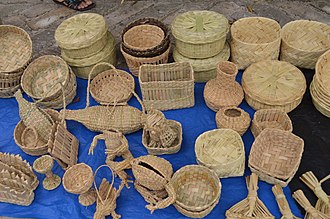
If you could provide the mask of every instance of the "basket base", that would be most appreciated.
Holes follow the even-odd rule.
[[[54,175],[53,173],[53,177],[47,178],[44,179],[42,184],[43,184],[44,189],[49,190],[53,190],[57,188],[61,183],[61,179],[58,175]]]
[[[89,206],[95,203],[96,199],[96,193],[95,189],[91,188],[93,189],[91,189],[85,193],[80,195],[78,199],[80,204],[84,206]]]

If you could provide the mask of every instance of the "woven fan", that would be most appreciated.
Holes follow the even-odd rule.
[[[294,216],[291,211],[290,208],[290,207],[286,199],[281,186],[277,184],[278,185],[273,186],[272,189],[273,192],[276,198],[276,200],[278,204],[280,211],[281,212],[283,216],[282,215],[281,219],[298,219],[298,217]]]

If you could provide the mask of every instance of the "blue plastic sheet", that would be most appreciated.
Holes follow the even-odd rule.
[[[95,204],[88,207],[81,206],[78,202],[78,196],[65,191],[61,184],[56,190],[50,191],[43,190],[41,182],[35,192],[35,198],[32,204],[26,207],[4,203],[0,203],[0,216],[48,219],[77,218],[92,218],[95,211]],[[196,164],[194,145],[196,138],[205,131],[214,129],[216,128],[215,117],[215,112],[211,111],[206,105],[203,96],[204,84],[195,84],[195,106],[191,108],[176,110],[165,111],[166,118],[181,122],[183,129],[183,141],[181,150],[177,154],[160,156],[171,162],[175,171],[184,166],[190,164]],[[129,189],[124,188],[117,202],[116,212],[124,218],[187,218],[182,215],[172,206],[165,209],[157,210],[152,214],[145,207],[146,203],[144,200],[134,188],[133,183]],[[19,154],[32,165],[36,158],[25,154],[15,143],[13,136],[13,132],[16,125],[19,121],[18,106],[15,99],[0,99],[0,151]],[[105,163],[104,142],[100,141],[94,151],[94,155],[88,155],[88,150],[93,138],[97,134],[90,131],[82,125],[73,121],[67,121],[68,130],[76,136],[80,142],[78,162],[84,162],[91,166],[94,171],[99,166]],[[225,218],[225,211],[238,202],[247,197],[247,191],[244,177],[234,177],[236,178],[221,179],[222,187],[220,202],[206,218],[220,219]],[[273,194],[271,190],[272,185],[260,181],[258,194],[261,199],[276,218],[280,218],[280,213]],[[148,154],[141,142],[142,130],[126,136],[129,142],[129,146],[132,153],[135,157]],[[80,101],[69,105],[68,109],[80,109],[85,107],[86,99],[86,90],[87,80],[78,79],[77,97],[80,96]],[[296,204],[292,198],[290,189],[287,186],[284,191],[294,214],[301,217],[302,216],[298,209]],[[247,157],[254,139],[250,130],[244,134],[243,139],[245,146],[246,157]],[[105,177],[111,181],[111,175],[108,170],[104,168],[98,173],[97,182],[100,183],[101,178]],[[53,173],[63,176],[64,172],[56,162],[53,169]],[[254,112],[244,101],[240,106],[252,116]],[[134,97],[129,102],[130,105],[140,108],[139,104]],[[44,175],[37,174],[39,181],[42,182]],[[136,79],[137,91],[141,97],[140,88]],[[245,175],[250,175],[247,165]],[[116,183],[117,189],[120,179],[116,178]],[[241,72],[238,76],[238,82],[241,78]],[[97,104],[92,99],[92,105]],[[127,172],[132,176],[131,170]]]

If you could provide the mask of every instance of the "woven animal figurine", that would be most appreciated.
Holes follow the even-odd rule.
[[[281,212],[283,216],[282,215],[281,219],[298,219],[298,217],[294,216],[291,211],[290,208],[290,207],[285,196],[283,192],[283,190],[281,186],[277,184],[272,187],[272,190],[276,198],[276,200],[278,204],[280,211]]]

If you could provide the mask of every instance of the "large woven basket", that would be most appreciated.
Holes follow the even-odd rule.
[[[178,52],[176,48],[174,49],[173,53],[173,57],[176,62],[188,62],[192,65],[194,72],[195,83],[196,82],[205,82],[216,77],[216,67],[219,61],[226,61],[229,59],[230,55],[230,48],[228,42],[227,44],[226,42],[224,47],[220,52],[220,53],[212,57],[204,59],[194,59],[186,57],[182,55]]]
[[[304,20],[298,20],[287,23],[282,29],[282,39],[280,59],[289,62],[294,65],[298,67],[310,69],[314,69],[318,58],[326,51],[330,48],[330,26],[326,24],[314,21]]]
[[[192,11],[186,12],[177,16],[173,21],[171,27],[173,36],[176,40],[176,48],[181,55],[191,58],[208,58],[217,55],[223,48],[225,44],[226,39],[226,35],[229,29],[228,21],[225,16],[216,12],[210,11]]]
[[[250,106],[256,110],[261,109],[267,109],[274,108],[279,109],[285,112],[289,112],[296,108],[301,102],[306,89],[306,80],[304,75],[299,69],[287,62],[271,60],[267,60],[252,64],[244,71],[242,79],[242,84],[245,94],[245,99]]]
[[[247,18],[242,18],[233,23],[231,27],[231,60],[238,65],[238,69],[243,69],[247,68],[250,64],[264,60],[274,60],[278,59],[280,49],[281,37],[281,28],[279,24],[274,20],[268,18],[260,17],[251,17]]]
[[[147,109],[152,108],[162,110],[177,109],[190,107],[194,106],[194,78],[192,66],[188,63],[170,63],[172,64],[150,65],[141,65],[139,73],[139,81],[142,93],[144,103]]]
[[[195,148],[196,158],[198,163],[207,167],[214,170],[220,178],[225,178],[229,177],[242,176],[244,173],[245,163],[245,159],[244,144],[239,134],[235,131],[231,129],[215,129],[210,131],[205,132],[199,136],[196,140],[195,144]]]
[[[263,180],[269,183],[274,184],[280,184],[283,188],[289,183],[295,174],[298,169],[301,159],[304,147],[304,141],[299,137],[289,132],[277,129],[271,129],[267,128],[262,131],[257,137],[254,142],[251,149],[249,157],[249,166],[252,172],[256,173]]]

